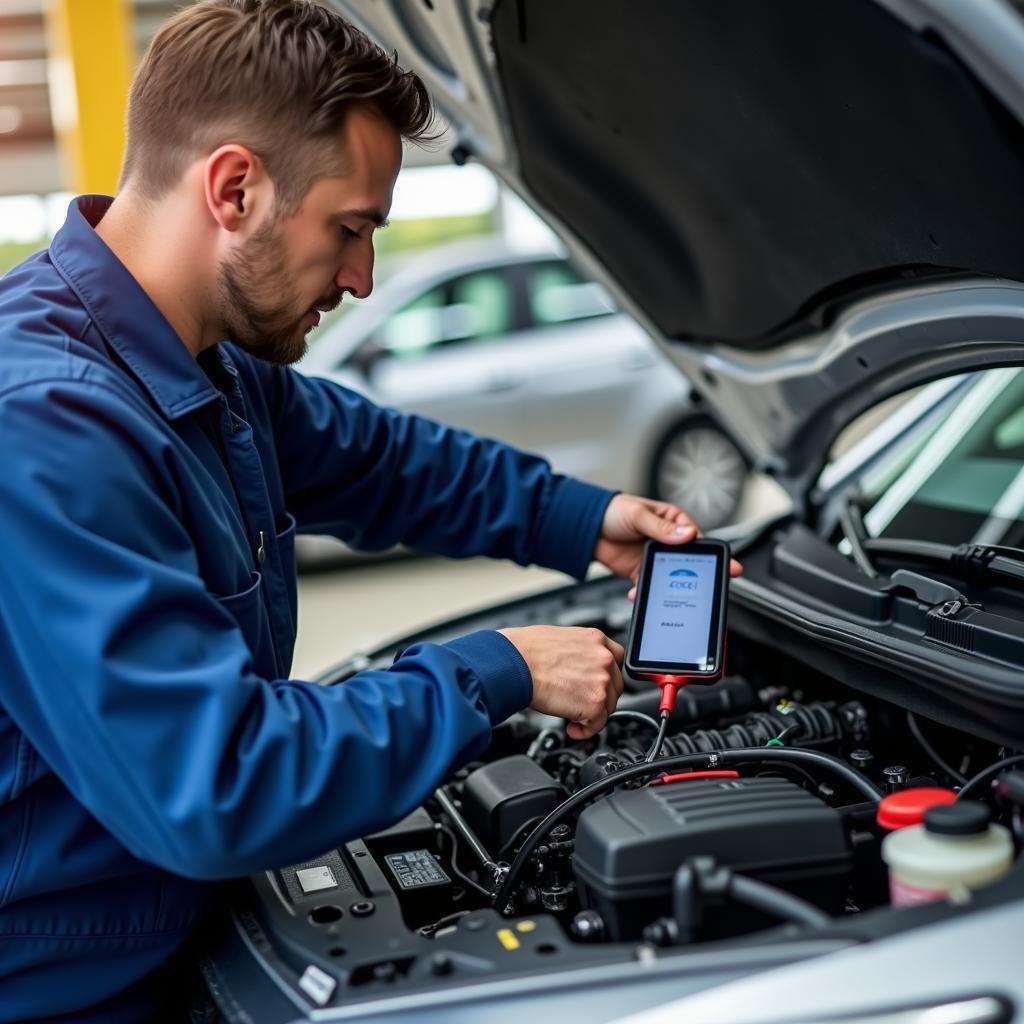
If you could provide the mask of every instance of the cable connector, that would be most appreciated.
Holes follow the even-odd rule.
[[[660,753],[665,739],[670,718],[672,713],[671,709],[663,709],[658,713],[661,720],[658,732],[652,745],[645,758],[645,762],[649,763],[655,760]],[[672,701],[674,706],[675,697],[673,693]]]
[[[673,675],[655,675],[647,677],[654,681],[663,691],[658,711],[661,716],[671,716],[674,712],[678,691],[689,683],[689,677]]]

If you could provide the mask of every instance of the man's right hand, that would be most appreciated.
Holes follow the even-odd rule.
[[[623,647],[595,628],[540,626],[529,626],[499,630],[517,649],[526,662],[533,680],[533,699],[530,706],[536,710],[566,719],[568,736],[577,740],[587,739],[602,729],[624,688],[620,668],[624,653]]]

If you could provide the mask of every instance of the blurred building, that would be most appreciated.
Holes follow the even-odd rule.
[[[80,191],[114,191],[123,145],[124,102],[134,65],[163,21],[190,0],[0,0],[0,273],[47,243],[63,220],[70,194]],[[456,170],[449,160],[450,143],[443,140],[429,148],[407,147],[404,166],[416,169],[400,178],[391,215],[392,228],[379,238],[378,251],[385,260],[391,252],[426,246],[468,234],[504,233],[514,240],[534,240],[548,232],[525,206],[502,192],[488,172],[476,165]]]
[[[61,5],[86,16],[99,12],[107,1],[95,4],[90,0],[0,0],[0,195],[49,193],[73,187],[60,158],[54,124],[54,104],[60,118],[60,104],[68,98],[59,94],[68,83],[53,52],[52,23],[48,25],[47,16]],[[163,20],[181,4],[171,0],[126,0],[123,20],[130,38],[126,41],[130,52],[141,53]]]
[[[0,0],[0,195],[45,194],[78,188],[59,152],[56,125],[64,115],[73,117],[74,91],[67,62],[66,36],[58,48],[54,22],[63,16],[64,22],[78,20],[77,42],[85,60],[95,60],[94,68],[86,68],[86,86],[110,86],[119,56],[106,35],[96,47],[87,36],[91,24],[106,16],[124,26],[128,65],[141,54],[163,21],[189,0]],[[410,151],[406,162],[411,165],[443,163],[448,158],[443,147],[436,152]],[[116,110],[110,128],[116,130],[122,118]]]

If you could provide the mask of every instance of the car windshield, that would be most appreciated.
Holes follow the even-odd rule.
[[[1017,368],[999,368],[974,375],[956,389],[947,391],[911,429],[864,473],[860,483],[865,528],[870,536],[932,541],[952,545],[968,543],[1024,546],[1024,371]]]

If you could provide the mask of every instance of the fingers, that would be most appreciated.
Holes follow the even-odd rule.
[[[622,694],[624,687],[622,676],[618,666],[613,666],[610,683],[606,693],[605,708],[608,716],[614,711],[618,701]]]
[[[735,559],[731,559],[730,564],[730,576],[734,578],[743,574],[743,568],[740,562]]]
[[[675,506],[664,504],[659,508],[643,508],[635,525],[642,535],[657,540],[663,540],[670,543],[686,543],[696,538],[698,534],[697,526],[687,513]]]
[[[615,657],[616,664],[621,666],[624,658],[625,648],[613,639],[603,634],[602,635],[602,641],[607,648]]]
[[[576,722],[568,722],[566,728],[566,732],[569,737],[574,740],[579,741],[587,739],[596,734],[597,730],[592,730],[580,723]]]
[[[525,661],[533,683],[532,708],[568,719],[572,725],[568,734],[577,739],[591,737],[603,728],[624,690],[620,666],[624,657],[623,647],[596,628],[536,626],[506,628],[499,631],[515,646]]]
[[[618,700],[623,693],[624,685],[620,668],[623,662],[625,652],[623,646],[607,636],[601,636],[605,646],[614,656],[614,662],[610,669],[610,685],[606,694],[606,710],[609,715],[614,711]]]
[[[572,721],[567,723],[566,730],[568,736],[575,740],[583,740],[591,738],[601,731],[607,723],[609,713],[605,712],[585,721]]]

